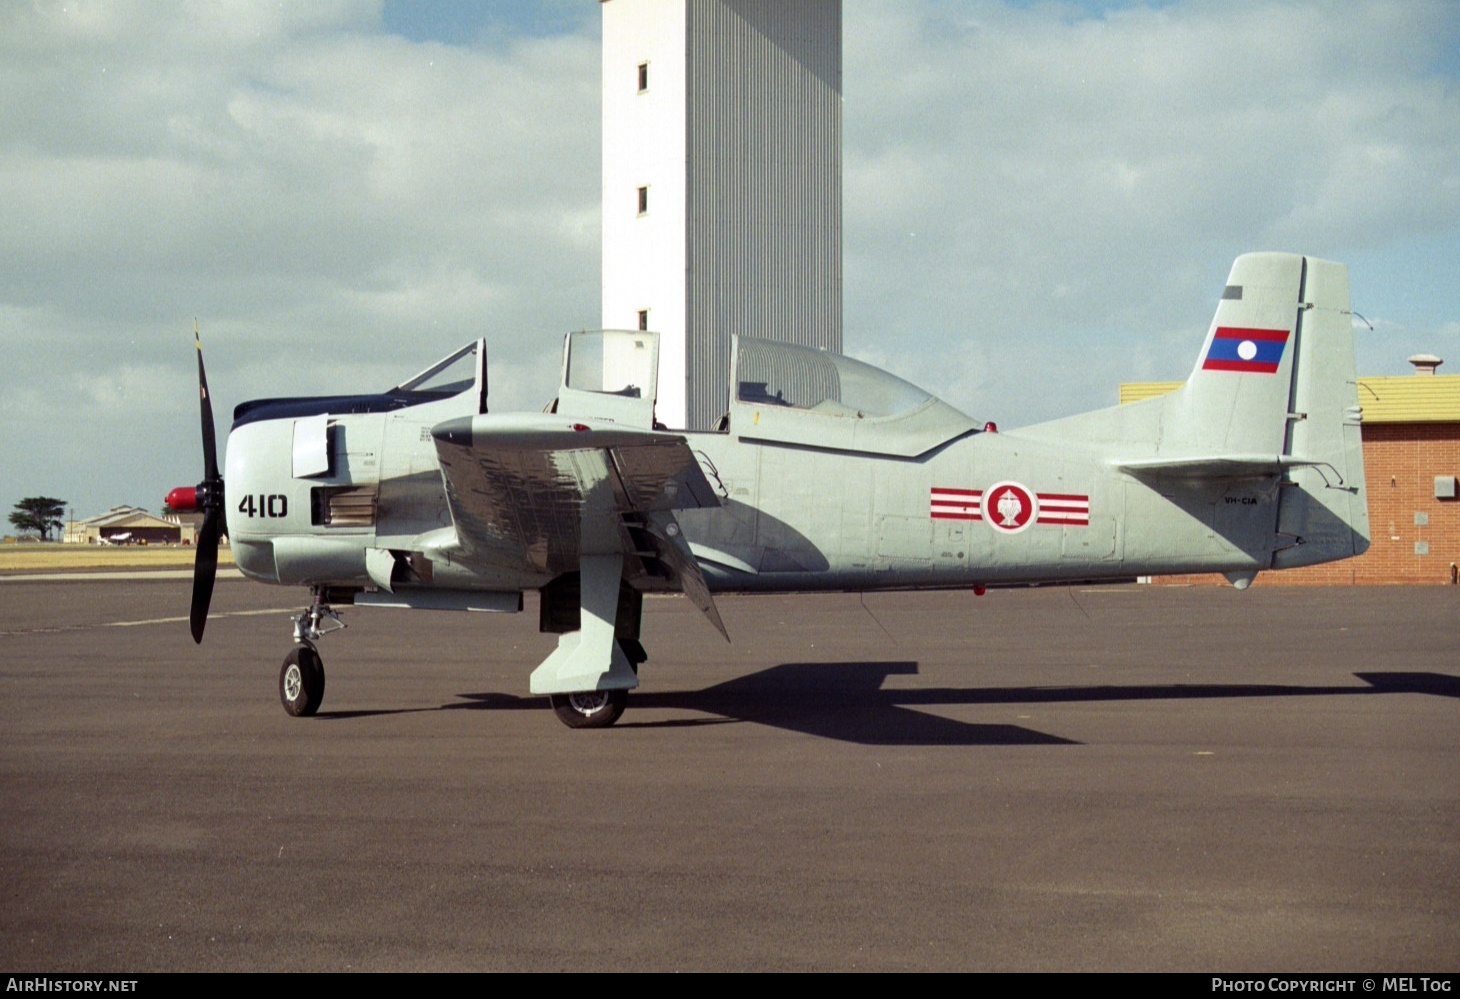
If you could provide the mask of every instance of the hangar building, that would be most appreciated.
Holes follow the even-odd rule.
[[[182,523],[178,517],[167,519],[150,514],[145,509],[128,506],[119,506],[90,518],[66,522],[62,537],[63,542],[88,544],[111,543],[192,543],[196,533],[195,525]]]

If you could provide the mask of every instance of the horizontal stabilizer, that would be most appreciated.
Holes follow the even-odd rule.
[[[1180,479],[1236,479],[1275,476],[1290,468],[1323,465],[1327,462],[1275,454],[1228,454],[1184,457],[1117,460],[1112,462],[1113,468],[1138,477]]]

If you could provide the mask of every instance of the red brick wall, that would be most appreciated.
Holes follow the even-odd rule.
[[[1317,566],[1259,573],[1257,585],[1449,584],[1451,563],[1460,564],[1460,500],[1441,500],[1434,497],[1434,477],[1460,475],[1460,423],[1387,423],[1365,425],[1362,430],[1371,534],[1371,548],[1360,557]],[[1156,577],[1157,583],[1225,583],[1218,575]],[[1429,555],[1415,555],[1416,541],[1429,542]],[[1428,514],[1428,526],[1415,525],[1415,513]]]

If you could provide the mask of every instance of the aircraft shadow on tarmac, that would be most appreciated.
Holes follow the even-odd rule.
[[[1015,725],[968,723],[931,714],[915,708],[1115,701],[1334,696],[1415,693],[1460,698],[1460,677],[1424,672],[1370,672],[1354,674],[1368,686],[1231,684],[887,689],[884,684],[891,675],[916,675],[919,665],[911,660],[782,664],[702,690],[634,693],[630,702],[631,714],[617,728],[665,728],[748,722],[864,745],[1074,745],[1078,742]],[[546,698],[492,693],[462,694],[463,700],[426,710],[547,710]],[[633,721],[634,709],[687,709],[719,717]],[[321,712],[320,718],[346,719],[419,710]]]

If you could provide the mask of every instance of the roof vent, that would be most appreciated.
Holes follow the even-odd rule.
[[[1416,375],[1434,375],[1438,367],[1443,363],[1440,357],[1430,354],[1417,354],[1407,358],[1408,362],[1414,366]]]

